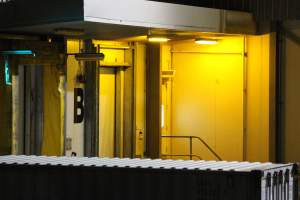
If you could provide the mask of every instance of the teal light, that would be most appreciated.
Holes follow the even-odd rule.
[[[5,56],[6,55],[31,55],[35,56],[34,52],[31,50],[9,50],[7,51],[1,51],[0,54]]]
[[[9,69],[9,61],[8,57],[10,56],[19,55],[31,55],[35,57],[35,53],[31,50],[9,50],[5,51],[0,51],[0,56],[1,54],[4,58],[5,62],[5,81],[6,85],[12,85],[11,77],[11,73]]]
[[[12,85],[10,73],[9,67],[9,63],[7,57],[5,60],[5,81],[6,85]]]

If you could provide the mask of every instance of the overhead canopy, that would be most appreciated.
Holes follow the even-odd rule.
[[[60,30],[75,30],[82,31],[82,36],[103,39],[114,39],[132,36],[146,35],[150,30],[181,32],[209,32],[218,33],[222,32],[231,33],[255,33],[255,25],[251,14],[190,6],[150,1],[142,0],[50,0],[12,0],[0,4],[0,31],[4,32],[40,34],[63,34]]]

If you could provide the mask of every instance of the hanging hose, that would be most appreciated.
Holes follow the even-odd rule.
[[[63,155],[65,150],[64,148],[65,134],[64,135],[65,131],[65,87],[66,79],[65,75],[61,74],[59,78],[59,83],[58,90],[60,94],[60,123],[61,147],[60,151],[61,155]]]

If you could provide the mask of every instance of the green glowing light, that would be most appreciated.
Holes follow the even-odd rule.
[[[10,75],[9,64],[8,59],[5,59],[5,81],[6,85],[12,85]]]

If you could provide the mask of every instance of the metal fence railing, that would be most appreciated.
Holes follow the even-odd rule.
[[[197,140],[201,142],[217,159],[221,161],[222,159],[205,141],[201,138],[197,136],[160,136],[163,138],[177,139],[179,138],[184,139],[188,139],[189,141],[189,154],[165,154],[161,156],[168,157],[189,157],[190,161],[191,160],[196,157],[196,158],[201,159],[202,159],[201,156],[197,155],[194,154],[193,149],[193,140]]]

